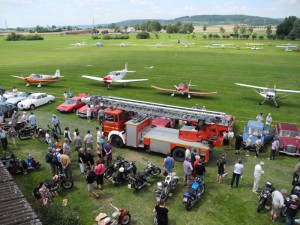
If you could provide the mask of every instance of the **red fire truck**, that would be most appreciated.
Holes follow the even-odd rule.
[[[111,140],[113,145],[117,147],[123,147],[124,145],[137,148],[142,148],[146,150],[166,154],[170,152],[176,161],[183,161],[186,148],[190,147],[197,150],[206,163],[209,159],[209,151],[215,146],[221,146],[223,141],[223,132],[234,124],[234,117],[226,115],[225,113],[189,108],[139,101],[121,98],[109,97],[103,97],[101,101],[103,105],[107,108],[105,112],[102,124],[102,130],[107,137]],[[179,129],[174,129],[167,121],[187,121],[188,125],[184,125]]]

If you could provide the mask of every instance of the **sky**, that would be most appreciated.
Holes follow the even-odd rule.
[[[226,15],[238,14],[276,18],[284,18],[290,16],[295,16],[300,17],[300,0],[219,0],[121,0],[0,0],[0,28],[6,28],[6,25],[11,28],[21,27],[50,26],[54,25],[59,26],[89,25],[93,24],[108,24],[133,19],[172,19],[184,16],[203,15],[213,15],[211,14]]]

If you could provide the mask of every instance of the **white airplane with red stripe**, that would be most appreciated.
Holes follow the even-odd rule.
[[[109,85],[114,82],[118,83],[122,83],[124,86],[125,87],[127,83],[136,82],[146,81],[149,79],[122,79],[128,74],[126,73],[131,73],[136,71],[130,71],[129,72],[127,62],[124,69],[119,71],[113,71],[109,72],[109,74],[103,78],[99,77],[91,76],[87,75],[83,75],[82,77],[98,81],[100,81],[104,82],[105,86],[107,86],[107,89],[109,89]]]

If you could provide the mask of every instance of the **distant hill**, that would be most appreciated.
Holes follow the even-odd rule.
[[[172,20],[152,19],[127,20],[116,23],[117,26],[127,26],[134,25],[147,22],[148,21],[157,20],[162,24],[174,24],[177,22],[189,23],[193,23],[193,25],[219,25],[238,24],[242,24],[256,26],[265,26],[269,25],[276,26],[282,22],[283,20],[282,18],[278,18],[278,19],[263,17],[243,15],[196,15],[194,16],[188,16],[176,18]]]

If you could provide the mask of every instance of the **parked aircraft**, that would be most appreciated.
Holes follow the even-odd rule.
[[[102,47],[104,46],[104,43],[102,42],[98,42],[94,44],[93,45],[93,46]]]
[[[139,82],[149,80],[147,79],[134,79],[126,80],[122,79],[128,74],[126,73],[134,72],[136,71],[130,71],[129,72],[127,62],[124,69],[119,71],[113,71],[109,72],[109,74],[103,78],[86,75],[83,75],[82,77],[98,81],[103,81],[108,90],[109,89],[109,85],[114,82],[119,83],[123,83],[124,87],[125,87],[127,83],[135,82]]]
[[[133,46],[133,45],[137,45],[138,44],[125,43],[122,43],[118,44],[111,44],[109,45],[114,45],[122,47]]]
[[[297,48],[299,47],[297,45],[287,44],[285,45],[278,45],[275,47],[279,48],[283,48],[285,52],[286,51],[293,51],[290,49]]]
[[[78,43],[70,44],[70,45],[78,47],[83,46],[87,45],[86,44],[85,42],[80,42],[82,43]]]
[[[218,46],[222,48],[225,48],[227,46],[233,46],[233,44],[221,44],[213,43],[213,46]]]
[[[166,46],[171,46],[174,44],[164,45],[166,44],[156,43],[158,44],[149,45],[145,45],[148,46],[157,47],[158,48]]]
[[[188,98],[191,98],[191,94],[200,95],[206,95],[213,94],[217,94],[217,92],[197,92],[191,91],[188,89],[192,86],[196,86],[191,84],[191,80],[188,84],[186,83],[180,83],[178,86],[174,85],[175,87],[175,89],[168,89],[155,86],[151,86],[151,87],[161,91],[172,92],[174,92],[171,94],[172,98],[175,94],[175,92],[180,93],[183,95],[185,95],[186,94]]]
[[[300,91],[294,90],[276,89],[275,85],[274,88],[270,88],[257,86],[244,84],[238,83],[234,83],[237,85],[250,88],[253,88],[256,93],[263,97],[263,100],[258,104],[261,105],[267,100],[273,101],[275,105],[275,106],[279,108],[279,106],[276,100],[276,99],[277,92],[288,93],[278,98],[277,99],[283,98],[294,93],[300,93]],[[258,89],[260,90],[259,92],[256,90],[254,89]]]
[[[23,80],[26,82],[26,86],[28,86],[32,83],[39,83],[37,87],[41,87],[41,83],[50,82],[54,82],[59,81],[59,78],[64,77],[60,75],[60,71],[61,70],[57,69],[55,75],[48,75],[36,74],[32,74],[27,77],[19,76],[12,76]]]

